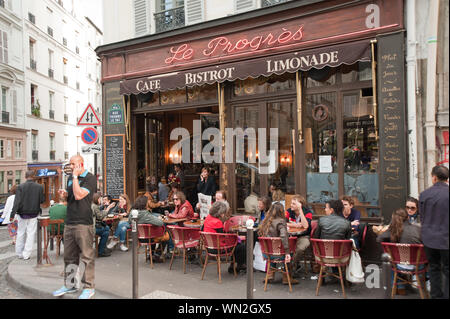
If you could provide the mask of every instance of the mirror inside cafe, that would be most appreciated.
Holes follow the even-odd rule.
[[[244,160],[236,160],[237,149],[234,144],[234,162],[225,164],[200,162],[194,163],[193,141],[196,123],[200,123],[200,132],[212,127],[222,132],[218,97],[220,89],[218,84],[189,87],[175,90],[126,96],[130,99],[136,163],[137,193],[145,193],[147,176],[166,177],[174,171],[174,164],[180,162],[183,155],[180,151],[173,151],[173,147],[182,137],[171,140],[171,132],[178,127],[189,131],[189,162],[181,162],[185,177],[185,190],[188,201],[197,203],[196,185],[203,166],[209,167],[218,187],[227,189],[230,204],[236,214],[245,213],[244,202],[249,195],[263,196],[268,194],[272,184],[285,193],[286,207],[290,204],[289,195],[302,194],[316,215],[324,214],[325,202],[345,195],[353,197],[357,209],[361,211],[362,217],[380,217],[379,200],[379,145],[376,121],[376,109],[373,102],[372,71],[370,62],[358,62],[352,65],[345,65],[301,72],[299,77],[302,89],[301,100],[302,109],[298,109],[296,74],[292,73],[220,83],[224,93],[223,115],[225,128],[254,128],[258,139],[266,139],[266,150],[270,147],[270,128],[278,129],[276,168],[268,174],[262,174],[259,159],[259,143],[256,150],[250,146],[253,136],[244,135]],[[266,128],[264,137],[259,134],[258,128]],[[211,141],[201,140],[202,149]],[[256,161],[249,161],[255,155]]]

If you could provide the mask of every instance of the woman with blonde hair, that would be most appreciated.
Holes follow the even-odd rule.
[[[276,189],[272,194],[272,203],[276,203],[277,202],[282,204],[284,210],[285,208],[285,196],[284,192],[280,189]]]

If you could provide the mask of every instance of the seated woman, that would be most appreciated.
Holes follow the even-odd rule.
[[[421,235],[421,231],[420,226],[410,223],[408,217],[408,213],[402,208],[395,211],[392,215],[391,222],[388,229],[383,233],[377,236],[377,242],[390,242],[394,243],[415,244],[422,244]],[[397,282],[397,294],[404,295],[406,294],[405,285],[398,281]],[[397,265],[397,268],[401,270],[415,270],[414,266],[410,265]],[[393,275],[392,278],[393,281]]]
[[[258,232],[259,237],[280,237],[282,242],[283,247],[286,253],[284,257],[279,257],[287,262],[291,262],[291,257],[289,251],[289,239],[284,207],[281,203],[275,201],[272,205],[262,223]],[[283,274],[283,284],[288,284],[288,279],[286,274]],[[298,281],[292,278],[290,278],[291,284],[298,284]],[[268,279],[272,281],[274,278],[274,273],[272,273]],[[272,263],[272,267],[276,267],[276,263]],[[268,256],[263,256],[266,258]]]
[[[206,232],[219,233],[224,233],[224,226],[223,222],[225,221],[229,210],[229,204],[224,201],[216,201],[210,209],[209,213],[205,219],[204,223],[202,227],[202,231]],[[237,271],[244,270],[246,269],[245,261],[246,255],[245,256],[246,248],[245,244],[239,242],[234,251],[234,255],[237,265]],[[231,264],[227,272],[234,273],[233,268]],[[211,251],[211,253],[216,253],[215,251]]]
[[[272,202],[271,198],[267,196],[263,196],[258,198],[258,208],[259,212],[256,221],[259,224],[261,224],[264,219],[266,214],[270,208],[272,203]]]
[[[285,196],[284,192],[280,189],[276,189],[272,194],[272,199],[273,203],[274,203],[278,202],[282,204],[283,208],[285,208]]]
[[[411,224],[415,224],[420,226],[419,211],[419,202],[416,198],[412,197],[408,197],[406,201],[406,203],[405,207],[408,214],[408,218]]]
[[[185,218],[190,219],[194,218],[194,211],[191,204],[186,199],[186,197],[183,192],[179,191],[174,194],[173,198],[175,206],[175,210],[171,213],[168,216],[175,219],[181,218]]]
[[[115,230],[114,236],[110,242],[107,246],[108,249],[112,249],[120,240],[120,251],[129,251],[125,244],[126,236],[126,232],[130,227],[129,221],[124,220],[119,222]],[[122,216],[122,218],[128,216],[131,209],[130,200],[126,194],[119,194],[119,202],[114,209],[114,212]]]

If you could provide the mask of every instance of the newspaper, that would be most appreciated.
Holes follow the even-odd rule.
[[[209,210],[211,207],[212,200],[212,196],[205,195],[201,193],[198,193],[198,202],[200,205],[200,218],[203,219],[209,214]]]

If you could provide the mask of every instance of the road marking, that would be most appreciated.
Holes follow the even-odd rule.
[[[181,295],[173,294],[166,291],[156,290],[139,298],[142,299],[194,299],[191,297]]]

